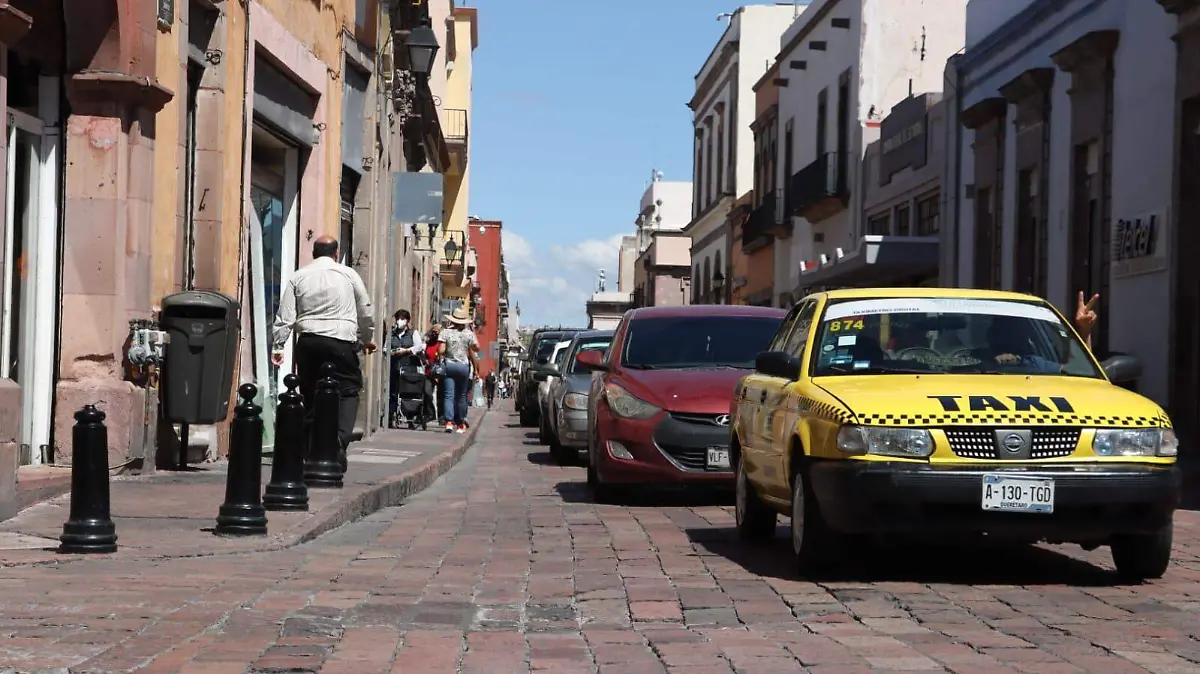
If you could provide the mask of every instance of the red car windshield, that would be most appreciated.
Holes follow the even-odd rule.
[[[753,369],[756,356],[766,348],[782,321],[782,317],[740,316],[678,316],[672,317],[639,318],[630,322],[622,351],[621,366],[632,369],[677,369],[723,367]]]

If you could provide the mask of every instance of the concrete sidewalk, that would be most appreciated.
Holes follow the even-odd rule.
[[[190,557],[281,549],[301,543],[381,509],[399,504],[407,497],[422,490],[456,464],[476,437],[484,411],[472,408],[469,420],[471,428],[464,434],[446,434],[438,427],[426,431],[386,430],[351,445],[344,489],[309,489],[310,504],[308,512],[268,512],[268,536],[231,538],[214,536],[212,530],[225,493],[226,463],[203,464],[185,472],[161,472],[151,476],[114,478],[111,484],[111,510],[118,537],[119,550],[111,558],[157,558]],[[0,523],[0,566],[51,563],[83,557],[55,553],[59,536],[69,516],[70,494],[28,507],[12,519]],[[263,486],[269,482],[271,467],[263,465]]]

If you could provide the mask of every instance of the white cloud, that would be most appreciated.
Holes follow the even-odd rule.
[[[550,244],[543,249],[509,228],[502,231],[503,254],[510,273],[510,295],[522,309],[521,325],[556,324],[586,326],[585,303],[595,289],[598,269],[605,269],[608,289],[616,289],[618,252],[622,235],[618,234],[601,239],[587,239],[570,244]]]

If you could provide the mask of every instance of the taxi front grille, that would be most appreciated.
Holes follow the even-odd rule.
[[[958,456],[963,458],[997,460],[1003,459],[996,445],[995,429],[974,427],[944,429],[951,450]],[[1069,456],[1076,450],[1082,431],[1077,428],[1054,428],[1042,427],[1031,429],[1031,449],[1029,458],[1034,459],[1056,458]]]

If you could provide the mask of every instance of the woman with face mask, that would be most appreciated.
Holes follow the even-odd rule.
[[[390,401],[389,427],[398,427],[400,398],[398,392],[401,388],[401,376],[404,371],[423,371],[424,339],[411,324],[411,314],[406,310],[401,309],[394,314],[394,322],[388,344],[390,359]]]

